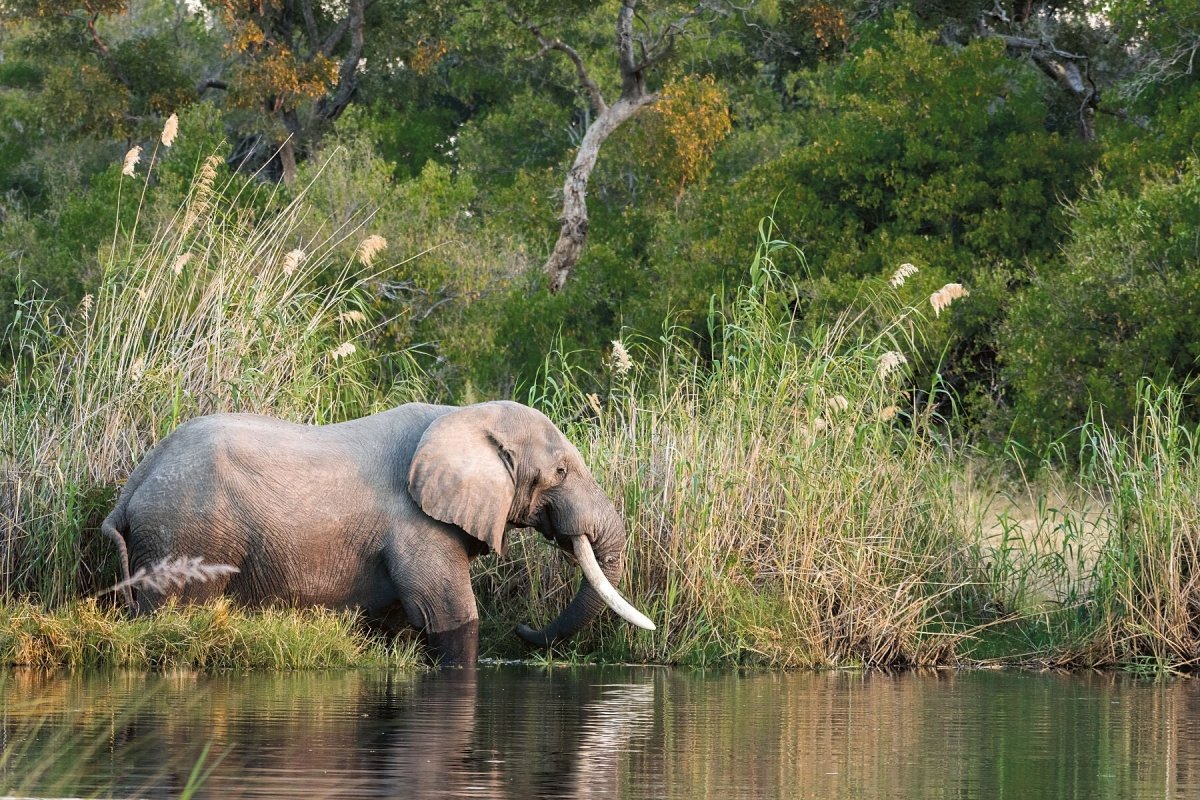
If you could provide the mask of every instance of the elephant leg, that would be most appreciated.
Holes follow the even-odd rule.
[[[477,660],[479,623],[477,618],[451,631],[435,632],[427,631],[425,635],[427,647],[440,666],[473,666]]]
[[[443,664],[475,664],[478,642],[478,613],[470,582],[469,561],[465,550],[452,542],[443,548],[428,547],[400,556],[389,557],[389,571],[397,588],[410,623],[422,632],[432,658]]]

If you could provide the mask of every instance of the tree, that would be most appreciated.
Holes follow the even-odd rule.
[[[564,182],[559,236],[545,265],[551,292],[560,292],[574,268],[586,243],[589,225],[586,198],[588,182],[602,146],[613,132],[659,98],[661,94],[647,89],[647,73],[671,54],[678,39],[686,33],[690,22],[709,9],[702,3],[650,33],[635,32],[634,23],[638,16],[639,0],[623,0],[617,13],[615,43],[621,91],[615,102],[608,104],[599,85],[590,73],[581,55],[575,48],[544,32],[544,26],[509,7],[509,17],[531,33],[541,46],[538,56],[554,51],[564,54],[573,64],[580,88],[586,95],[595,118],[588,125]]]
[[[351,102],[359,86],[367,29],[366,13],[376,0],[346,0],[344,5],[308,0],[281,2],[273,0],[217,0],[209,3],[228,33],[226,49],[234,61],[228,80],[214,77],[201,83],[201,91],[211,88],[228,89],[233,106],[260,111],[265,134],[283,139],[272,161],[277,160],[279,176],[286,184],[295,180],[297,149],[313,145]],[[242,162],[250,158],[259,141],[257,136],[243,139],[231,160]]]
[[[1102,405],[1107,422],[1124,426],[1134,419],[1139,381],[1149,377],[1161,385],[1194,377],[1200,354],[1200,241],[1196,234],[1200,211],[1200,163],[1194,157],[1180,172],[1148,181],[1133,194],[1101,187],[1072,207],[1072,234],[1064,247],[1065,268],[1041,271],[1027,289],[1015,298],[1011,314],[1002,332],[1001,355],[1006,381],[1011,387],[1012,434],[1021,442],[1040,446],[1078,424],[1090,404]]]

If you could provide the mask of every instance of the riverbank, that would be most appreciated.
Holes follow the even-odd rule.
[[[130,619],[118,609],[102,606],[92,598],[49,610],[24,600],[0,604],[0,665],[40,668],[121,668],[143,670],[197,669],[207,671],[230,670],[301,670],[367,667],[414,667],[421,662],[414,641],[390,642],[365,630],[354,614],[317,609],[245,611],[224,600],[201,606],[169,606],[150,616]]]
[[[1037,457],[976,452],[957,439],[945,415],[955,396],[943,386],[912,385],[922,330],[971,300],[961,285],[949,284],[913,305],[900,290],[917,269],[904,264],[834,321],[818,325],[798,315],[805,298],[774,264],[794,250],[764,230],[743,288],[713,297],[703,352],[691,332],[670,328],[653,341],[629,335],[612,343],[602,375],[583,371],[560,347],[548,354],[540,376],[518,396],[550,416],[577,447],[626,520],[629,538],[620,590],[659,626],[649,634],[604,617],[561,648],[560,656],[608,662],[793,668],[940,666],[975,658],[1159,671],[1191,669],[1200,650],[1200,439],[1186,414],[1185,389],[1143,385],[1132,430],[1116,431],[1099,419],[1084,419],[1076,438]],[[295,207],[251,236],[234,212],[205,205],[200,216],[110,266],[102,288],[71,320],[32,303],[14,340],[21,355],[0,383],[0,427],[8,444],[0,463],[0,582],[7,597],[39,596],[53,612],[10,600],[4,615],[0,660],[33,665],[300,669],[347,667],[409,659],[363,636],[349,617],[321,612],[243,614],[227,604],[130,621],[83,600],[117,581],[115,547],[97,530],[124,480],[148,449],[186,419],[211,411],[242,410],[318,424],[356,417],[412,399],[440,400],[432,380],[394,360],[386,388],[354,344],[361,289],[371,275],[332,263],[333,250],[295,255]],[[509,632],[516,623],[544,624],[573,597],[577,571],[536,536],[521,534],[503,556],[478,559],[472,573],[489,655],[529,657]],[[214,257],[202,271],[172,269],[194,249],[196,235],[208,241]]]

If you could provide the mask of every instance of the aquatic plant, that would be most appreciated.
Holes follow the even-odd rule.
[[[68,310],[32,298],[23,302],[11,339],[16,358],[0,380],[0,593],[34,592],[51,605],[110,584],[115,562],[112,546],[95,532],[123,480],[147,449],[187,418],[216,411],[265,412],[295,421],[334,422],[416,394],[416,368],[400,353],[389,389],[381,392],[367,380],[367,355],[353,340],[364,332],[361,285],[372,275],[345,253],[362,234],[362,218],[329,230],[309,223],[304,188],[288,203],[236,175],[219,182],[221,159],[212,155],[200,163],[185,203],[151,232],[117,230],[102,255],[103,277],[77,309]],[[379,253],[383,238],[367,235],[357,250],[365,264]],[[138,177],[143,205],[153,194],[148,175]],[[121,164],[124,175],[133,172],[138,155],[132,151]],[[162,138],[173,141],[178,132],[167,128]]]
[[[901,379],[923,313],[880,277],[878,295],[830,325],[807,329],[795,315],[797,292],[774,267],[774,260],[792,249],[764,232],[746,286],[730,297],[715,299],[710,316],[712,359],[694,350],[683,332],[666,331],[659,356],[629,339],[614,345],[609,390],[603,399],[589,397],[568,355],[554,354],[531,392],[531,400],[569,428],[602,484],[623,506],[630,530],[626,588],[630,598],[658,622],[658,631],[647,635],[608,625],[596,626],[577,647],[624,660],[701,663],[757,663],[777,665],[930,664],[952,660],[958,636],[944,622],[941,602],[965,580],[966,528],[956,519],[949,498],[949,453],[933,409],[913,402]],[[506,563],[479,567],[479,579],[494,586],[478,595],[502,598],[489,611],[504,619],[547,613],[540,598],[526,606],[525,597],[568,597],[552,556],[520,543]],[[934,305],[940,311],[964,293],[942,291]]]
[[[399,639],[394,642],[368,632],[355,613],[316,608],[242,610],[223,598],[198,607],[169,604],[152,615],[131,618],[90,598],[48,610],[29,601],[11,601],[0,605],[0,664],[41,668],[114,667],[161,670],[183,668],[208,670],[237,669],[297,670],[360,667],[415,667],[420,662],[415,639]]]

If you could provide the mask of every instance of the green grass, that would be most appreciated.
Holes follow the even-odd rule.
[[[90,599],[47,610],[27,601],[12,601],[0,606],[0,665],[42,668],[85,668],[112,667],[149,670],[184,668],[209,671],[232,669],[295,670],[371,667],[416,668],[421,659],[414,639],[393,642],[368,633],[355,614],[318,609],[270,609],[253,612],[239,609],[223,599],[205,606],[167,606],[151,616],[130,619],[118,610],[103,607]]]

